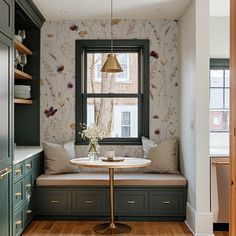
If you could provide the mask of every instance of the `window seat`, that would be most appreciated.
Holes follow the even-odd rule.
[[[170,174],[157,174],[126,172],[118,172],[114,174],[115,180],[115,219],[119,221],[131,220],[134,221],[184,221],[186,217],[187,187],[187,179],[180,175]],[[38,177],[36,181],[35,191],[36,209],[36,218],[43,220],[67,219],[86,220],[107,220],[109,217],[109,187],[108,172],[81,172],[77,173],[69,174],[47,175],[43,174]]]
[[[102,172],[80,172],[78,173],[67,174],[49,175],[43,174],[37,178],[36,183],[39,186],[109,186],[108,173]],[[130,173],[115,173],[114,177],[116,186],[186,186],[187,182],[186,178],[181,175],[171,174],[158,174],[152,173],[154,174],[146,173]]]

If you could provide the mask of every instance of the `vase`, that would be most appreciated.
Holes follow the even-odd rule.
[[[95,160],[99,159],[100,149],[98,142],[91,142],[90,140],[89,145],[89,147],[88,156],[90,160]]]

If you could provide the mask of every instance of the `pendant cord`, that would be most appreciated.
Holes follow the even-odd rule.
[[[111,0],[111,53],[113,53],[113,27],[112,23],[113,15],[113,0]]]

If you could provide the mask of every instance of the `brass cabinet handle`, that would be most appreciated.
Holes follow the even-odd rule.
[[[135,201],[133,200],[129,200],[128,203],[131,204],[135,204]]]
[[[170,201],[162,201],[163,204],[170,204]]]
[[[21,172],[21,169],[15,169],[15,173],[16,175],[21,174],[22,170]]]
[[[2,172],[0,176],[0,180],[1,179],[5,176],[9,174],[12,170],[7,168],[3,171]]]
[[[17,225],[21,225],[22,223],[22,221],[20,220],[18,220],[14,223]]]
[[[31,214],[32,212],[32,210],[27,210],[26,212],[27,214]]]
[[[52,200],[51,203],[56,204],[60,202],[56,200]]]
[[[15,195],[17,197],[22,195],[22,193],[20,192],[16,192]]]
[[[94,202],[91,200],[86,200],[85,203],[88,204],[92,204]]]
[[[30,184],[26,184],[25,187],[28,187],[26,188],[33,186]]]
[[[27,167],[25,168],[32,168],[32,165],[29,163],[28,162],[25,166]]]

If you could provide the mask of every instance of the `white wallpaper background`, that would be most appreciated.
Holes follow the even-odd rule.
[[[49,21],[45,22],[41,30],[41,134],[41,140],[45,140],[57,143],[64,143],[75,139],[75,39],[110,39],[110,20],[74,20],[72,21]],[[177,22],[166,20],[128,20],[124,19],[114,21],[113,30],[114,38],[119,39],[150,39],[150,138],[160,142],[167,139],[172,136],[177,136],[177,90],[178,86],[177,71]],[[115,149],[117,155],[127,155],[142,156],[142,148],[139,146],[115,146],[109,147],[104,145],[101,149],[102,153],[105,149]],[[77,146],[78,156],[82,156],[87,154],[87,147]]]

